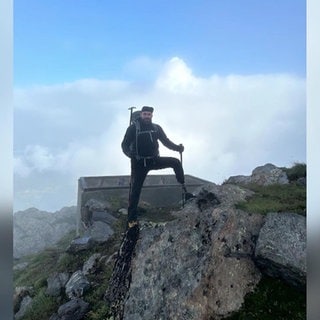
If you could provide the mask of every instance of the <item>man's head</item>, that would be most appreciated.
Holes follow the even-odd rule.
[[[141,110],[140,116],[143,121],[147,123],[150,123],[152,121],[153,111],[154,110],[153,107],[147,106],[143,106]]]

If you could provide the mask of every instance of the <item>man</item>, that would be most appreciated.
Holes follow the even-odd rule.
[[[158,140],[160,140],[164,146],[172,150],[180,152],[184,152],[184,146],[181,144],[177,145],[168,139],[162,128],[159,125],[152,123],[153,112],[154,108],[145,105],[141,110],[139,118],[132,124],[128,127],[121,145],[124,154],[131,159],[131,187],[129,193],[128,220],[128,227],[130,228],[137,225],[137,209],[142,187],[145,179],[149,171],[167,168],[171,168],[174,170],[177,181],[181,184],[185,193],[186,193],[184,174],[181,162],[177,159],[172,157],[160,157]]]

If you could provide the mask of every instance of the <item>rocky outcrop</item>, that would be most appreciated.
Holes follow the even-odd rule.
[[[49,319],[50,320],[79,320],[84,319],[85,314],[86,314],[89,309],[89,303],[86,302],[79,298],[78,298],[71,300],[64,304],[59,307],[58,312],[57,314],[53,314]]]
[[[13,217],[13,252],[14,258],[20,258],[27,255],[39,252],[48,247],[54,246],[63,236],[76,229],[76,207],[65,207],[59,211],[52,213],[33,208],[23,211],[16,212]]]
[[[306,269],[306,230],[305,217],[290,213],[270,213],[266,216],[242,211],[236,208],[235,204],[252,196],[253,192],[238,184],[228,183],[217,185],[211,183],[194,191],[195,197],[187,201],[183,208],[172,213],[174,220],[158,223],[143,221],[136,227],[126,230],[118,252],[109,256],[103,256],[95,251],[75,273],[55,273],[49,276],[46,294],[56,297],[60,293],[65,303],[51,316],[49,320],[76,319],[83,319],[90,308],[85,298],[90,289],[98,286],[101,275],[106,269],[106,264],[114,264],[113,273],[103,299],[109,308],[109,315],[103,319],[111,320],[162,319],[193,320],[222,319],[239,310],[243,303],[246,295],[257,287],[263,273],[282,279],[293,286],[305,289]],[[116,221],[104,211],[93,211],[90,225],[81,237],[74,240],[68,249],[69,253],[76,254],[80,251],[91,251],[94,242],[99,243],[99,236],[93,237],[95,222],[102,222],[110,225]],[[271,181],[285,181],[279,171],[268,165],[254,169],[255,179],[266,185]],[[25,290],[18,300],[22,306],[23,297],[32,297]],[[108,229],[104,229],[101,234],[108,233]]]
[[[278,277],[283,279],[302,290],[305,290],[306,280],[306,220],[303,216],[292,213],[269,213],[263,226],[260,231],[255,251],[256,262],[261,270],[271,277]]]
[[[289,182],[287,175],[281,168],[279,168],[272,164],[269,163],[262,166],[255,168],[252,172],[251,176],[237,175],[239,176],[232,176],[224,183],[231,184],[237,184],[244,185],[248,184],[253,183],[260,185],[283,184],[288,184]]]
[[[71,232],[76,230],[76,207],[65,207],[59,211],[52,213],[33,208],[23,211],[19,211],[14,214],[13,236],[14,248],[13,250],[14,258],[18,259],[27,255],[37,253],[49,247],[54,247],[57,242],[64,236]],[[76,252],[88,249],[97,243],[105,243],[114,233],[112,226],[118,219],[111,214],[100,207],[104,207],[108,204],[91,200],[88,204],[91,214],[90,224],[83,231],[80,237],[75,239],[70,245],[68,250],[71,252]]]
[[[89,249],[96,244],[102,244],[108,241],[113,234],[114,234],[113,225],[118,219],[109,212],[103,211],[92,211],[91,214],[90,223],[85,224],[85,229],[82,233],[82,235],[72,240],[70,244],[67,249],[67,252],[71,253],[75,253]]]
[[[28,287],[24,286],[26,287],[19,287],[15,288],[15,290],[13,298],[13,306],[15,314],[15,319],[21,319],[25,314],[32,304],[32,296],[34,292],[34,288],[30,286]]]
[[[60,296],[61,293],[64,288],[70,277],[69,273],[65,272],[61,273],[55,273],[49,276],[49,277],[47,280],[47,287],[46,294],[50,296],[56,297]]]
[[[197,200],[191,202],[182,210],[176,213],[177,219],[163,224],[143,224],[140,229],[140,236],[135,249],[135,255],[132,261],[132,279],[127,295],[124,308],[123,319],[152,319],[157,315],[159,319],[217,319],[239,309],[244,300],[245,295],[253,290],[259,281],[261,275],[251,258],[254,253],[255,243],[264,218],[259,215],[250,215],[232,207],[232,201],[224,202],[224,206],[219,206],[218,195],[212,196],[212,191],[205,190],[200,194],[203,201],[203,194],[207,194],[207,202],[213,199],[217,207],[199,208]]]
[[[66,284],[66,288],[65,292],[69,299],[77,298],[81,298],[84,294],[90,287],[90,283],[82,271],[83,270],[79,270],[75,272],[74,272]]]
[[[240,309],[247,293],[252,292],[261,279],[261,271],[272,276],[280,277],[292,285],[299,282],[302,287],[305,280],[306,259],[304,253],[305,239],[303,233],[305,218],[290,219],[287,214],[277,213],[277,219],[271,219],[272,215],[265,216],[257,214],[251,214],[235,209],[234,204],[249,197],[252,192],[235,185],[227,184],[220,186],[211,184],[198,191],[197,197],[187,203],[183,210],[175,212],[176,220],[164,223],[140,223],[139,235],[133,255],[124,261],[132,259],[131,264],[126,268],[127,282],[123,281],[121,294],[111,308],[110,319],[198,319],[221,319]],[[277,232],[284,233],[281,237],[283,250],[273,251],[274,256],[282,254],[282,260],[272,261],[272,257],[262,254],[270,229],[279,229],[273,233],[275,240]],[[116,292],[121,276],[118,271],[116,278],[112,277],[106,297]],[[284,220],[289,218],[291,222],[292,233],[299,232],[294,242],[283,229],[287,224]],[[295,256],[288,257],[288,248],[298,251]],[[128,252],[122,250],[119,254],[118,261],[123,258]],[[292,261],[299,256],[299,266]],[[281,222],[283,227],[279,228],[274,221]],[[287,262],[291,259],[291,265]],[[273,272],[269,272],[268,266]]]

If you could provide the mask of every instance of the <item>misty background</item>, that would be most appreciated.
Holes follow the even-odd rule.
[[[14,211],[35,207],[41,210],[53,211],[76,204],[78,179],[82,176],[130,174],[129,159],[122,153],[120,145],[129,121],[129,107],[140,109],[144,104],[155,107],[153,121],[161,125],[172,142],[184,144],[183,162],[185,173],[220,184],[231,175],[249,175],[255,167],[268,163],[289,167],[296,162],[306,162],[305,16],[305,3],[287,1],[262,3],[244,0],[235,2],[217,3],[198,1],[152,4],[147,1],[112,3],[94,2],[77,2],[76,10],[71,2],[58,1],[45,4],[33,0],[15,2],[14,169]],[[179,157],[177,153],[161,147],[160,154]],[[153,174],[172,173],[171,169],[151,172]]]

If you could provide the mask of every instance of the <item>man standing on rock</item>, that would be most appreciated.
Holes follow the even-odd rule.
[[[174,170],[177,181],[181,184],[185,193],[187,193],[185,185],[184,173],[182,165],[178,159],[171,157],[160,157],[158,140],[160,140],[164,146],[172,150],[182,153],[185,147],[181,144],[178,145],[169,140],[163,130],[160,126],[152,122],[153,113],[154,109],[149,106],[143,106],[140,112],[140,117],[128,127],[121,145],[124,154],[131,159],[131,185],[129,193],[128,220],[128,227],[130,228],[137,225],[137,209],[142,187],[146,177],[149,171],[168,168],[172,168]]]

